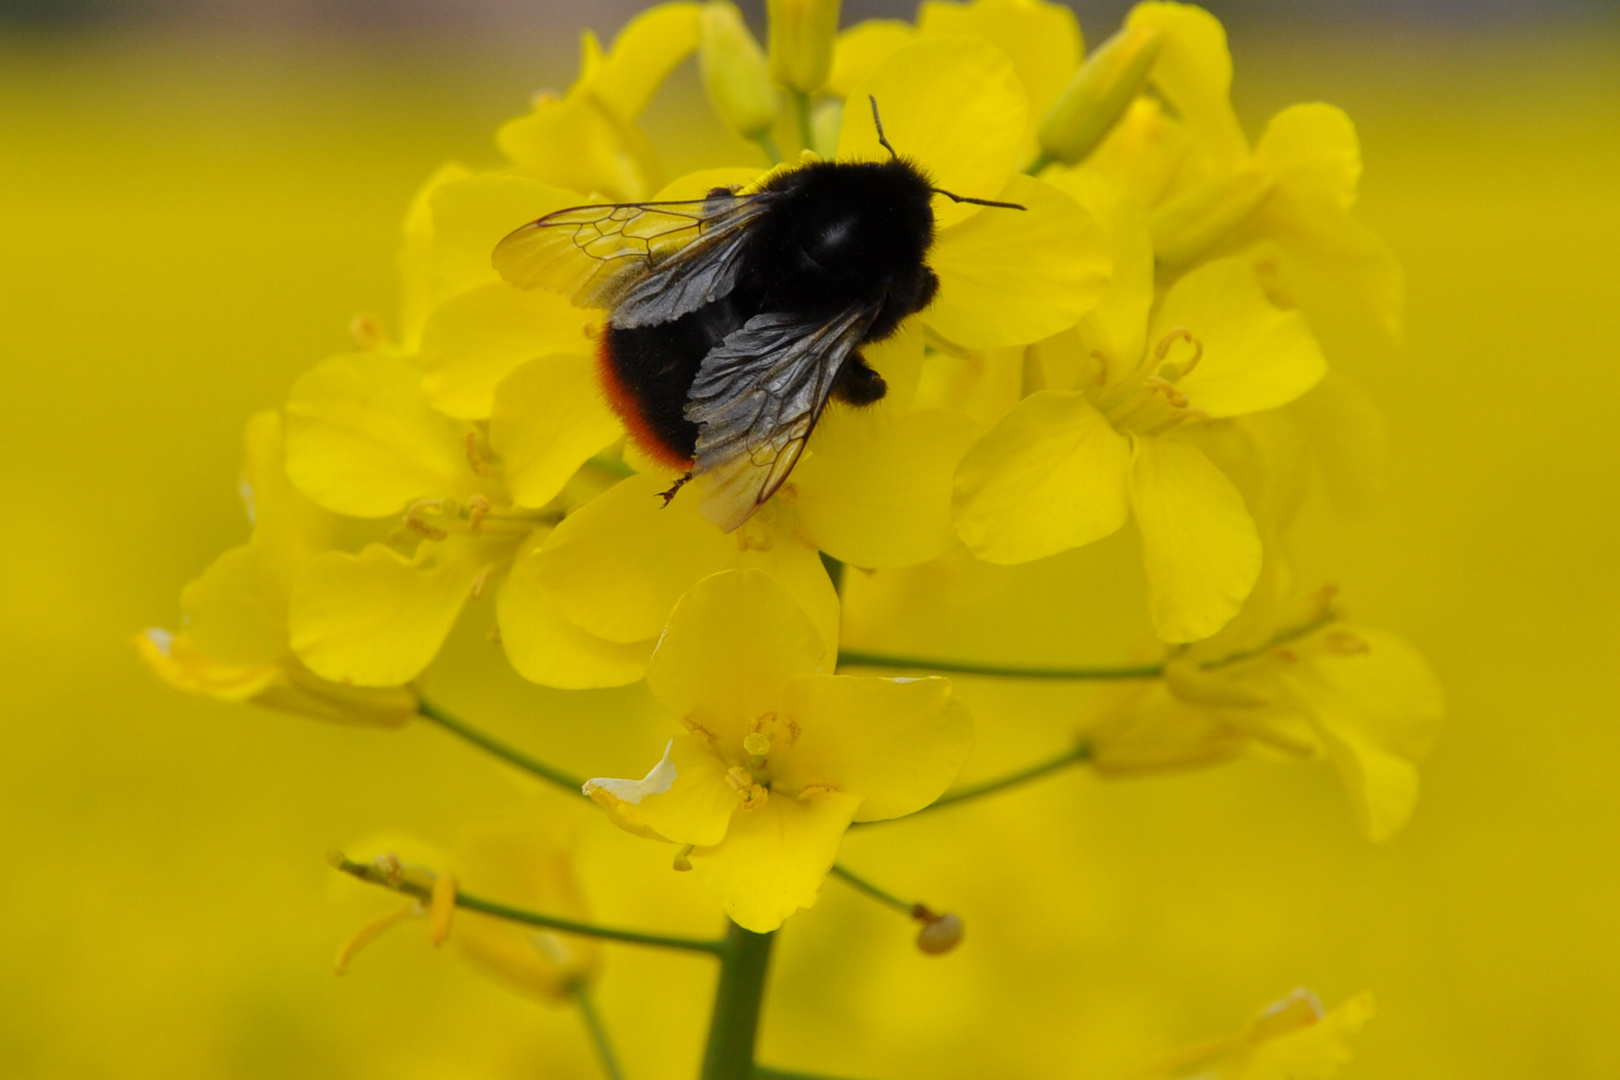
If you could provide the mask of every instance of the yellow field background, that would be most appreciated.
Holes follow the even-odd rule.
[[[1365,144],[1362,218],[1394,246],[1409,273],[1409,341],[1398,350],[1350,326],[1322,328],[1332,359],[1386,410],[1396,461],[1386,500],[1370,517],[1347,525],[1313,512],[1302,547],[1311,576],[1339,581],[1352,614],[1417,642],[1445,680],[1451,714],[1412,827],[1388,845],[1367,845],[1328,769],[1251,763],[1184,777],[1106,783],[1084,774],[848,839],[847,861],[893,888],[963,912],[969,938],[951,958],[921,957],[904,922],[830,881],[819,907],[787,924],[763,1037],[766,1061],[871,1080],[1117,1077],[1179,1044],[1237,1029],[1255,1008],[1304,983],[1331,1004],[1370,989],[1380,1005],[1346,1077],[1389,1080],[1596,1079],[1620,1075],[1620,570],[1620,37],[1582,31],[1461,35],[1405,29],[1291,38],[1234,31],[1238,104],[1251,130],[1289,102],[1325,98],[1349,109]],[[180,585],[247,532],[235,495],[241,425],[323,355],[342,349],[355,311],[392,312],[394,236],[411,191],[442,158],[493,164],[492,128],[569,67],[466,46],[108,36],[0,39],[0,687],[0,1076],[71,1078],[554,1078],[598,1076],[576,1016],[510,995],[406,927],[333,977],[336,944],[393,898],[334,886],[322,853],[391,831],[447,846],[468,816],[564,806],[426,727],[379,735],[181,698],[150,678],[128,642],[142,626],[174,624]],[[640,688],[566,695],[520,684],[471,626],[432,675],[434,690],[470,718],[585,775],[640,775],[663,738]],[[600,996],[633,1080],[693,1076],[711,984],[707,961],[610,948]],[[601,919],[704,932],[716,917],[695,883],[667,872],[668,853],[583,814],[578,827],[585,891]],[[1056,746],[1069,693],[966,686],[981,723],[971,773],[991,773]],[[1142,628],[1099,621],[1119,604],[1100,596],[1033,620],[1075,630],[1052,653],[1114,659]],[[648,121],[675,172],[721,138],[683,126],[687,72]],[[1081,557],[1129,565],[1130,538]],[[1038,587],[1040,566],[1007,578]]]

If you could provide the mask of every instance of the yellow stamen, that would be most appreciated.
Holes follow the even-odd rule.
[[[435,947],[442,945],[449,937],[453,917],[456,909],[457,883],[454,877],[444,873],[435,879],[432,886],[429,905],[430,927],[429,939]]]
[[[429,513],[438,514],[442,513],[444,508],[444,500],[424,499],[411,504],[406,510],[404,522],[407,527],[431,540],[437,541],[446,539],[449,535],[447,531],[428,522],[425,515]]]
[[[1174,387],[1171,382],[1158,375],[1153,375],[1144,380],[1143,386],[1151,390],[1159,390],[1163,391],[1168,402],[1173,408],[1184,409],[1188,406],[1188,398]]]
[[[341,945],[334,960],[334,973],[341,976],[345,973],[353,958],[364,948],[398,923],[416,913],[417,905],[413,902],[401,908],[388,913],[363,926]]]
[[[1364,639],[1348,631],[1339,630],[1328,634],[1324,640],[1329,650],[1334,654],[1346,656],[1364,654],[1370,652],[1370,646]]]
[[[465,447],[466,456],[470,466],[475,474],[481,476],[490,475],[493,470],[485,458],[479,446],[477,432],[467,432]]]
[[[1195,351],[1193,357],[1184,364],[1179,365],[1168,363],[1162,364],[1158,373],[1168,380],[1174,382],[1192,372],[1202,358],[1204,349],[1200,340],[1194,337],[1186,327],[1178,326],[1168,332],[1155,348],[1155,357],[1164,362],[1170,349],[1177,341],[1184,340],[1191,344]]]
[[[481,535],[482,526],[485,516],[489,514],[492,508],[492,504],[486,496],[479,494],[472,497],[469,501],[469,527],[473,536]]]

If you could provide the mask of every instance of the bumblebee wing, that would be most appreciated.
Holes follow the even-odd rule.
[[[705,475],[705,493],[700,508],[704,515],[727,532],[737,527],[778,490],[797,462],[831,392],[838,371],[855,350],[878,313],[878,306],[853,307],[826,321],[790,313],[766,313],[754,317],[716,346],[703,360],[684,409],[685,418],[700,425],[693,473]]]
[[[626,328],[669,322],[728,294],[736,283],[751,230],[775,199],[773,193],[738,195],[722,189],[701,200],[581,206],[557,211],[513,231],[497,245],[492,262],[504,279],[522,288],[547,287],[570,297],[579,306],[611,309],[613,325]]]

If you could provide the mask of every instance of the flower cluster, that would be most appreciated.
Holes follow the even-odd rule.
[[[1400,329],[1400,274],[1388,251],[1351,216],[1361,162],[1353,125],[1337,108],[1315,103],[1282,110],[1251,144],[1230,107],[1231,62],[1221,24],[1190,4],[1140,2],[1115,36],[1087,54],[1071,11],[1043,0],[925,1],[915,24],[871,21],[838,32],[836,3],[774,1],[764,46],[726,0],[662,3],[630,22],[607,49],[586,33],[578,80],[498,130],[505,166],[485,173],[447,166],[426,183],[404,220],[402,310],[392,326],[357,320],[354,351],[322,361],[294,385],[285,407],[250,422],[244,491],[254,532],[184,590],[181,633],[148,632],[140,645],[151,666],[180,689],[350,722],[397,726],[423,708],[414,687],[470,604],[491,603],[499,647],[522,678],[562,690],[645,684],[676,727],[662,758],[642,780],[594,778],[583,789],[623,829],[670,844],[738,925],[763,934],[814,901],[849,825],[916,813],[949,789],[973,742],[972,723],[946,680],[839,676],[842,566],[877,575],[951,559],[1020,564],[1095,542],[1135,522],[1155,643],[1139,656],[1149,676],[1095,696],[1075,723],[1096,768],[1116,774],[1224,760],[1248,749],[1330,759],[1346,779],[1367,833],[1387,837],[1407,819],[1442,710],[1435,681],[1416,651],[1388,634],[1340,623],[1329,599],[1294,584],[1288,526],[1315,485],[1353,503],[1375,484],[1377,425],[1311,330],[1317,299],[1351,297],[1391,335]],[[812,162],[885,162],[896,150],[931,182],[933,302],[860,354],[887,391],[869,406],[828,405],[787,479],[740,527],[722,528],[603,388],[601,347],[612,312],[502,278],[490,256],[512,231],[562,209],[747,195]],[[695,54],[713,109],[737,137],[733,159],[667,179],[637,119],[672,70]],[[528,949],[489,936],[472,948],[519,984],[558,986],[554,959],[530,971]],[[435,877],[382,882],[444,902]]]

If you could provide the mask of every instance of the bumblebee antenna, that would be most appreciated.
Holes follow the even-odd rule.
[[[960,196],[948,191],[935,187],[930,187],[931,192],[943,195],[957,203],[966,203],[989,207],[1011,209],[1023,211],[1027,211],[1027,207],[1020,204]]]
[[[891,154],[891,158],[897,159],[898,155],[892,145],[887,141],[881,121],[875,96],[869,94],[869,100],[871,107],[874,123],[877,132],[879,144]]]

